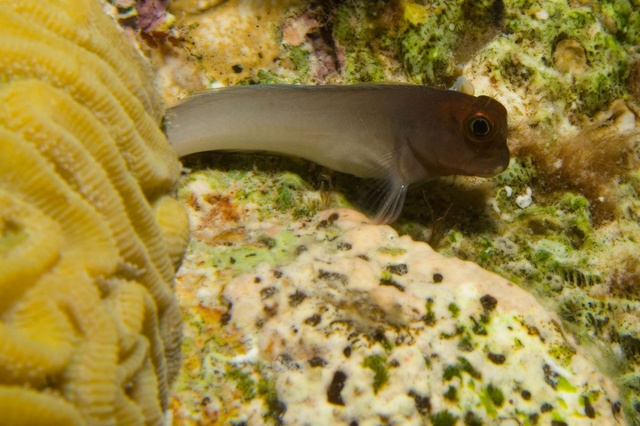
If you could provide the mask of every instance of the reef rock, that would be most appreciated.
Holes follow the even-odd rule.
[[[529,292],[472,263],[439,255],[426,244],[398,234],[388,226],[375,225],[359,213],[345,209],[324,211],[315,217],[289,222],[272,217],[257,223],[260,208],[237,193],[247,186],[246,179],[221,183],[214,172],[192,174],[181,191],[191,209],[194,237],[179,276],[178,295],[189,322],[185,331],[185,363],[172,400],[174,420],[256,424],[268,419],[290,424],[453,424],[456,418],[468,424],[484,424],[488,421],[549,424],[552,420],[572,425],[613,424],[620,408],[616,389],[566,336],[555,314],[544,309]]]

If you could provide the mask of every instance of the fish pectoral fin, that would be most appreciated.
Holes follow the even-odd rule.
[[[389,185],[389,191],[378,210],[374,221],[379,224],[389,224],[394,222],[401,214],[404,204],[408,187],[409,186],[403,184],[401,185]]]
[[[374,222],[378,224],[389,224],[394,222],[401,214],[408,189],[408,185],[396,179],[379,179],[371,182],[368,186],[365,201],[367,208],[370,212],[375,212],[375,217]]]

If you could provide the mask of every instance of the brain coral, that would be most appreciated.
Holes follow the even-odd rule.
[[[164,109],[146,64],[95,0],[1,1],[0,23],[3,41],[0,45],[0,409],[4,424],[160,424],[168,397],[168,386],[177,372],[180,358],[180,314],[172,291],[173,278],[188,236],[187,216],[180,205],[168,196],[179,174],[179,164],[159,127]]]

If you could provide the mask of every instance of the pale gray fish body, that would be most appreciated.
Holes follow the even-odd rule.
[[[242,86],[214,89],[195,95],[169,109],[166,122],[168,139],[181,157],[192,153],[215,150],[238,151],[260,151],[305,158],[334,170],[361,177],[382,179],[385,185],[385,195],[378,203],[378,222],[392,222],[400,213],[408,186],[441,176],[455,174],[489,176],[505,169],[509,159],[506,143],[506,111],[498,102],[486,97],[475,97],[457,92],[445,91],[414,85],[382,84],[362,84],[346,86],[314,86],[280,85]],[[486,133],[482,123],[476,125],[485,140],[464,141],[464,133],[474,128],[468,121],[478,116],[489,118]]]

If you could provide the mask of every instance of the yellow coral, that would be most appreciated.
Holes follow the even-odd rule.
[[[0,1],[0,29],[4,41],[0,45],[0,413],[7,424],[160,424],[168,397],[168,387],[179,367],[180,317],[172,289],[173,279],[188,237],[186,214],[168,195],[179,175],[179,163],[159,127],[164,108],[153,84],[151,71],[95,0]]]

